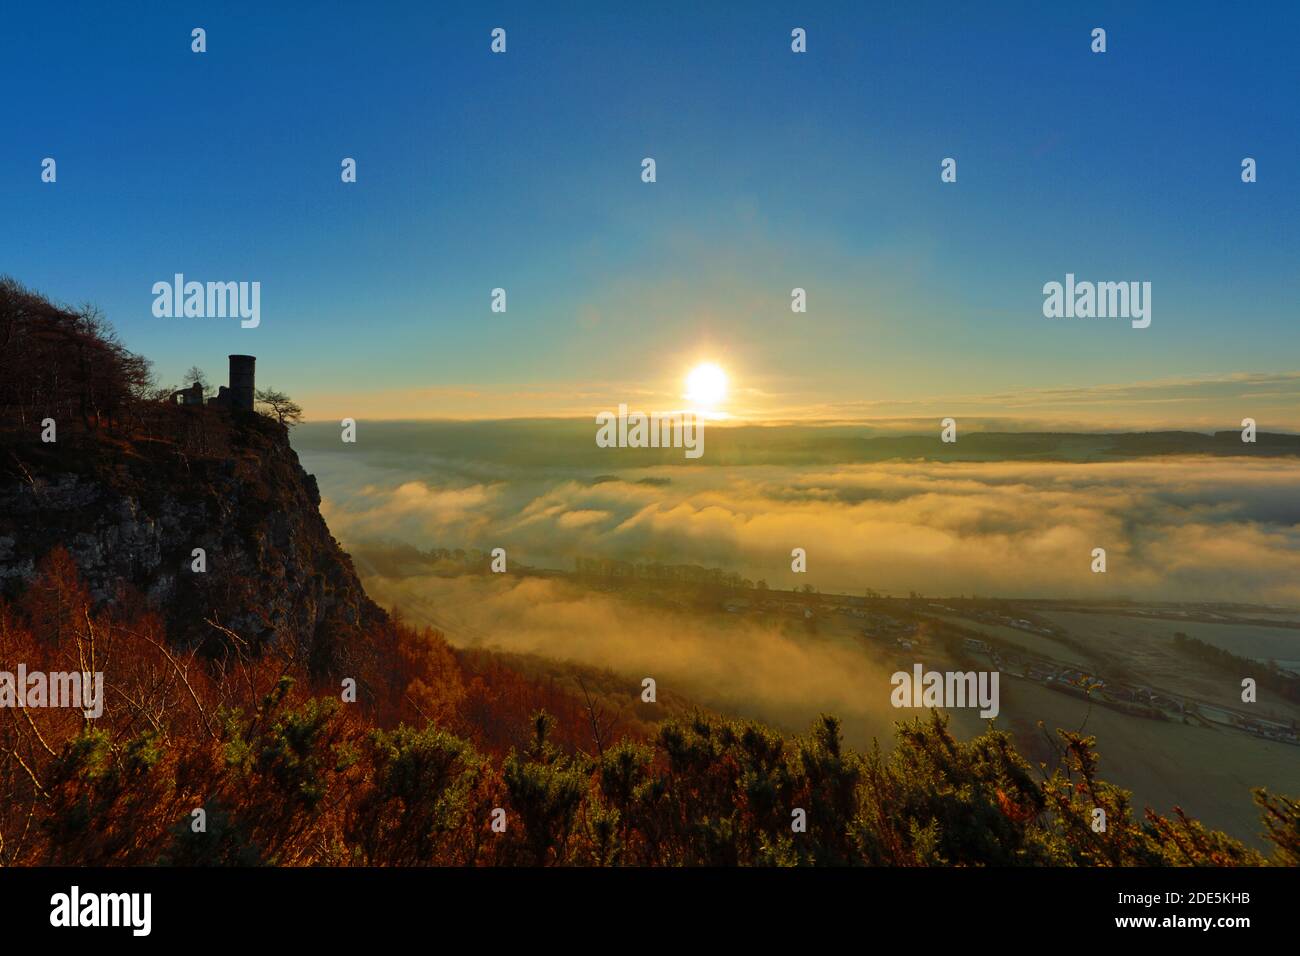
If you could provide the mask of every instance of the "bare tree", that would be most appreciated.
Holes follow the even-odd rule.
[[[259,409],[263,414],[276,418],[279,423],[287,427],[301,423],[303,416],[303,409],[286,394],[274,389],[257,389],[256,394],[256,400],[265,408]]]
[[[197,366],[192,366],[183,376],[184,387],[188,388],[196,383],[200,385],[202,392],[205,397],[211,397],[214,393],[204,371]]]
[[[611,716],[606,720],[603,709],[594,703],[586,687],[583,677],[579,673],[578,681],[584,696],[586,708],[591,726],[597,753],[598,759],[603,759],[605,741],[618,722],[617,714]]]

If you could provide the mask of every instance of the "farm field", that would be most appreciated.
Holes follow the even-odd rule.
[[[1040,635],[1016,628],[981,621],[955,614],[936,614],[931,615],[941,620],[971,630],[977,631],[1014,645],[1030,653],[1042,655],[1086,669],[1094,667],[1097,663],[1092,657],[1045,635]]]
[[[1180,632],[1237,654],[1258,659],[1300,657],[1300,630],[1233,624],[1220,625],[1104,614],[1050,611],[1042,613],[1042,617],[1065,629],[1088,646],[1120,661],[1138,677],[1170,692],[1183,694],[1229,707],[1241,708],[1240,677],[1180,653],[1174,648],[1174,633]],[[1300,705],[1262,695],[1258,704],[1260,716],[1285,720],[1300,719]]]

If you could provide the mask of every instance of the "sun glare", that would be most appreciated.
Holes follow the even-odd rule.
[[[727,375],[718,365],[711,363],[702,363],[693,368],[686,377],[686,385],[685,398],[698,406],[710,409],[714,408],[725,399],[727,391]]]

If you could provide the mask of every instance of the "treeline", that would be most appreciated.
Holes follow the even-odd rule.
[[[1274,691],[1287,700],[1300,703],[1300,679],[1270,664],[1234,654],[1224,649],[1192,637],[1182,632],[1176,632],[1173,638],[1175,649],[1188,656],[1208,663],[1223,670],[1230,671],[1241,677],[1254,677],[1258,686]]]
[[[601,558],[587,558],[579,556],[575,560],[575,572],[578,576],[590,579],[611,579],[638,580],[695,585],[732,590],[761,588],[766,590],[766,583],[762,581],[757,583],[736,573],[718,568],[707,568],[696,565],[675,565],[650,562],[634,562],[617,559]]]
[[[63,424],[78,420],[87,428],[126,426],[137,401],[150,396],[152,381],[150,362],[124,348],[100,313],[90,305],[75,310],[59,307],[7,278],[0,278],[0,423],[20,427],[37,425],[47,417]]]
[[[1018,754],[1008,733],[991,730],[966,743],[956,740],[940,717],[898,725],[894,751],[857,754],[844,746],[836,718],[823,716],[806,736],[789,739],[762,725],[701,714],[615,730],[596,702],[538,682],[487,658],[458,656],[436,632],[390,623],[372,635],[377,666],[356,676],[361,693],[356,704],[342,701],[338,682],[311,685],[302,662],[272,652],[249,656],[240,636],[226,631],[226,653],[206,656],[171,646],[156,617],[139,603],[94,611],[65,551],[45,558],[36,579],[16,603],[0,606],[0,658],[5,669],[103,671],[108,699],[102,718],[88,721],[76,709],[0,708],[0,865],[169,865],[1221,865],[1300,864],[1300,802],[1256,791],[1271,849],[1269,858],[1182,815],[1134,814],[1126,793],[1099,779],[1092,739],[1062,731],[1052,767],[1033,767]]]

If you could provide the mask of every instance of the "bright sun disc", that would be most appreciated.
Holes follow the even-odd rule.
[[[727,376],[721,368],[712,363],[703,363],[692,369],[686,379],[686,399],[699,405],[710,407],[715,406],[725,398],[727,386]]]

